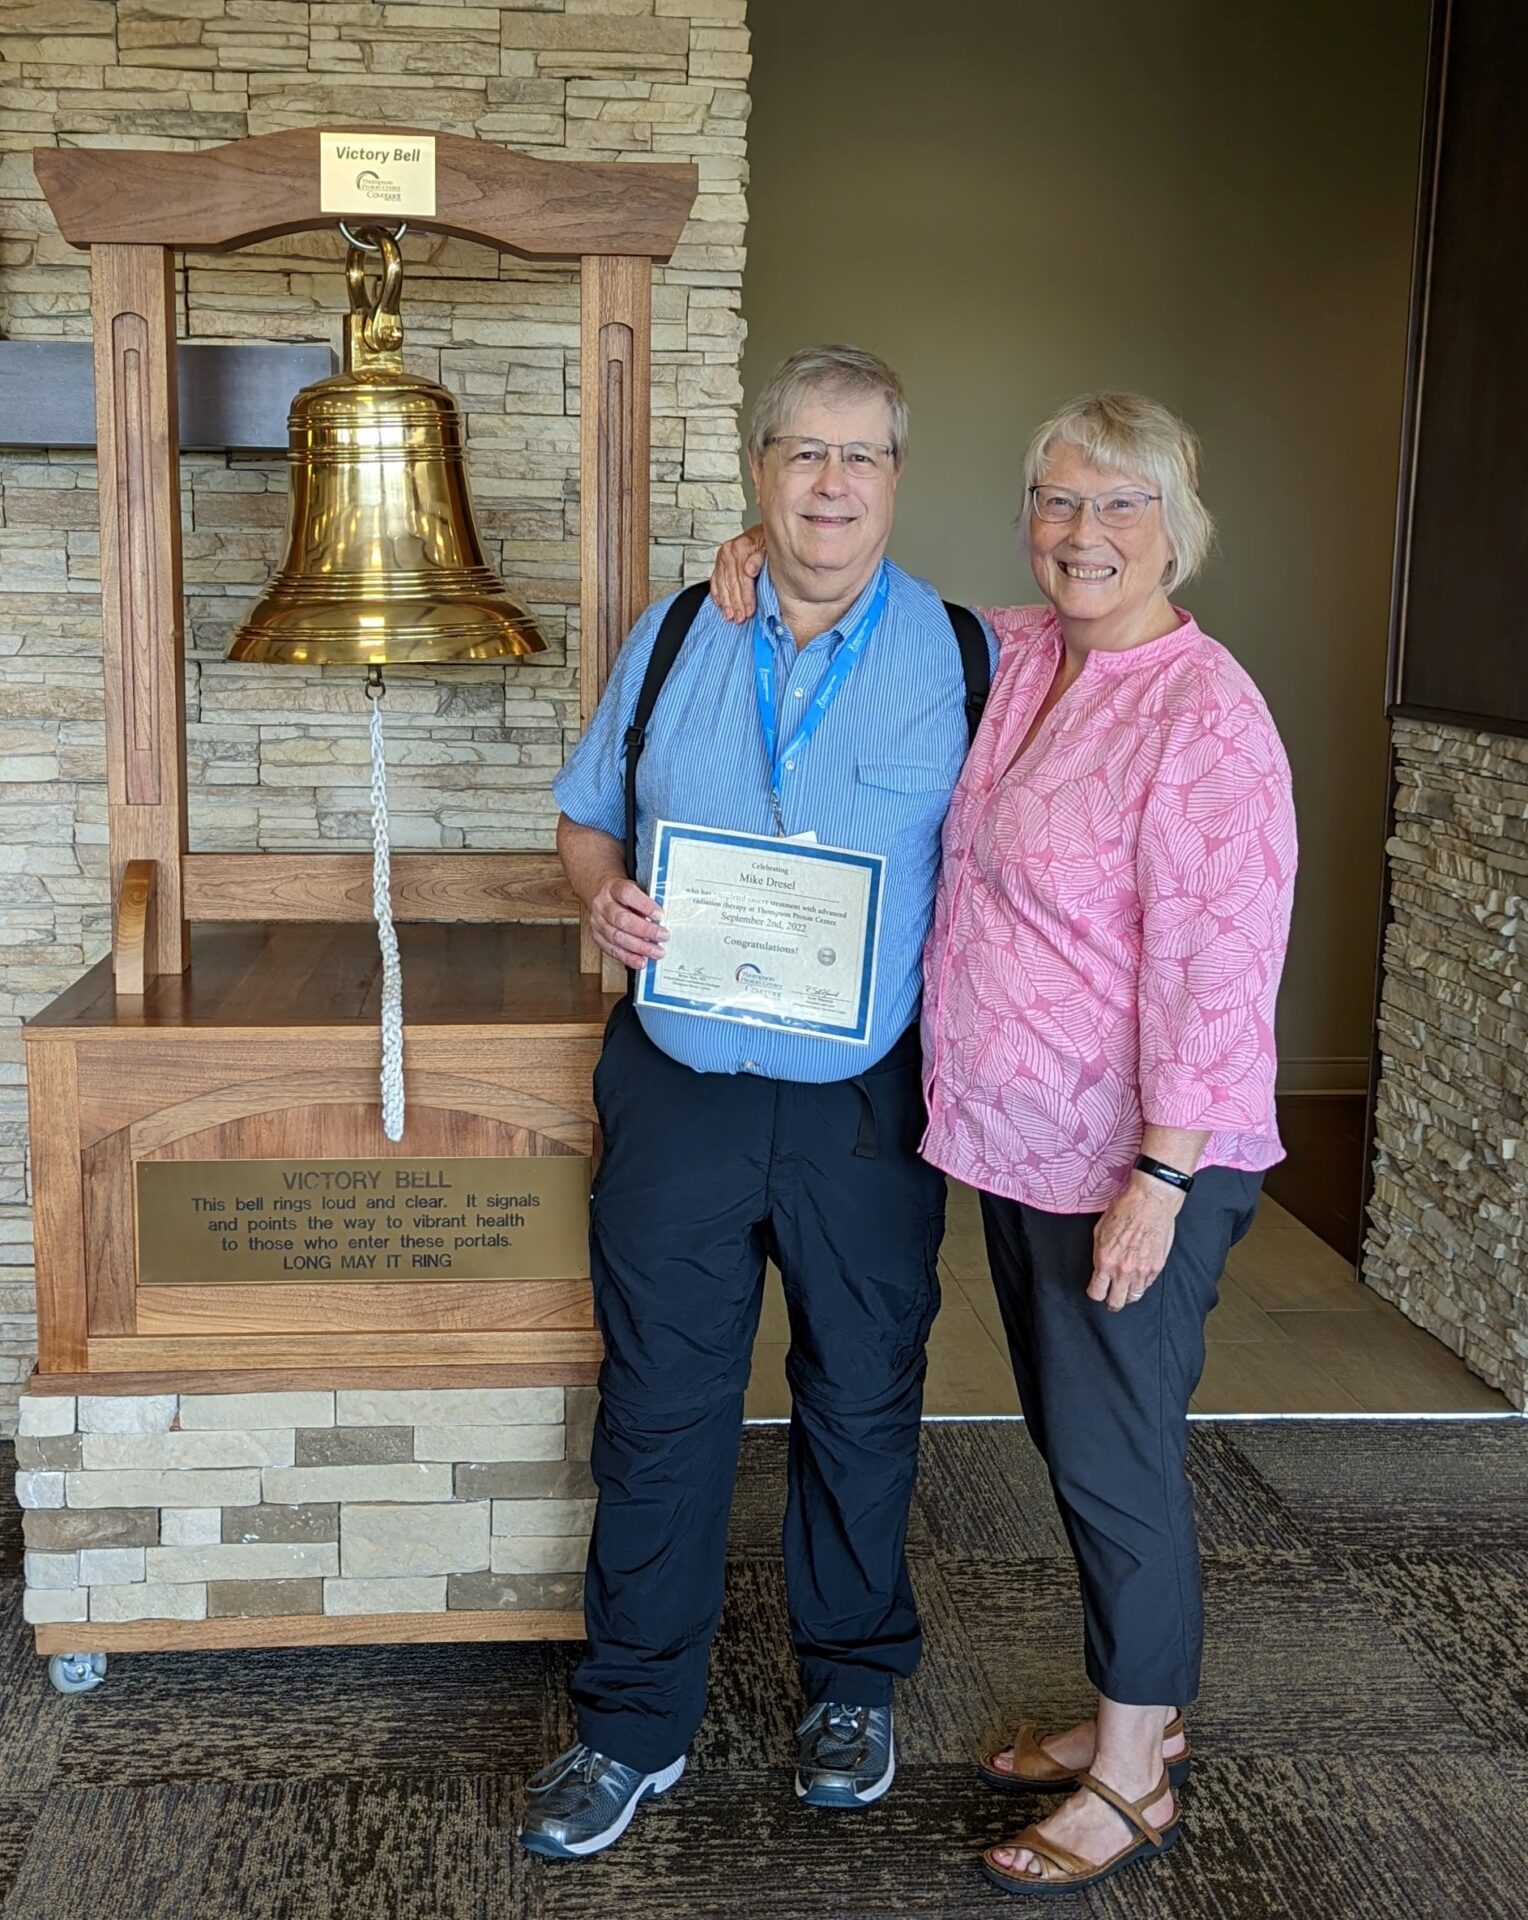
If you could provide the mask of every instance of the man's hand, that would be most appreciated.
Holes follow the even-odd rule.
[[[606,881],[589,901],[591,934],[600,950],[628,968],[638,968],[663,953],[669,937],[662,925],[659,910],[651,898],[634,882],[623,875]]]
[[[1094,1233],[1094,1270],[1086,1296],[1115,1312],[1139,1300],[1157,1279],[1169,1256],[1175,1233],[1175,1220],[1186,1196],[1166,1183],[1142,1172],[1133,1172],[1126,1187],[1098,1220]]]
[[[756,605],[754,582],[762,570],[765,559],[765,539],[762,526],[757,525],[725,543],[718,550],[711,580],[711,597],[728,620],[739,623],[751,617]]]

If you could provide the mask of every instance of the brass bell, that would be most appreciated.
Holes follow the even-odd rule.
[[[289,413],[290,510],[286,561],[229,646],[231,659],[305,664],[346,663],[373,665],[492,659],[540,652],[547,644],[534,618],[487,565],[473,518],[463,453],[465,435],[460,411],[446,387],[402,371],[401,266],[397,237],[380,228],[352,235],[345,267],[351,310],[346,321],[344,371],[300,390]],[[381,252],[381,275],[376,297],[369,296],[364,254]]]

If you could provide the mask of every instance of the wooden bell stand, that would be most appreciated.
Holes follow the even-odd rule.
[[[591,1153],[594,1121],[590,1080],[612,991],[554,855],[441,851],[394,854],[392,874],[406,985],[408,1125],[396,1147],[382,1133],[377,1089],[379,972],[366,854],[197,854],[188,848],[173,248],[229,252],[266,238],[335,224],[319,205],[319,133],[299,129],[196,152],[38,150],[35,168],[63,236],[90,251],[98,445],[113,951],[26,1028],[39,1324],[38,1393],[55,1395],[591,1383],[599,1356],[588,1279],[140,1286],[136,1269],[134,1169],[140,1161]],[[582,262],[581,715],[592,714],[619,643],[648,600],[651,264],[674,252],[698,187],[694,167],[547,162],[443,132],[437,135],[437,215],[408,223],[524,256]],[[280,1622],[227,1621],[107,1644],[273,1644]],[[357,1619],[312,1619],[295,1638],[380,1638]],[[467,1622],[420,1615],[409,1638],[476,1637]],[[93,1628],[39,1627],[42,1651],[104,1636]],[[480,1637],[513,1637],[530,1623],[478,1615]],[[538,1631],[575,1632],[577,1622],[541,1614]]]

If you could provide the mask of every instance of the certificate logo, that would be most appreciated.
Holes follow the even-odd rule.
[[[400,203],[403,194],[397,184],[384,178],[370,169],[363,169],[356,175],[355,185],[360,197],[369,202],[381,202]]]
[[[750,983],[763,978],[762,970],[756,964],[744,962],[736,970],[734,976],[735,983]]]
[[[829,946],[818,950],[816,957],[819,964],[828,968],[834,964],[837,958],[836,951]]]

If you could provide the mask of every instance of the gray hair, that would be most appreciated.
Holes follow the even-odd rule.
[[[1191,429],[1165,406],[1141,395],[1123,391],[1107,391],[1074,397],[1036,430],[1026,452],[1024,468],[1024,510],[1019,517],[1027,539],[1031,487],[1039,482],[1050,454],[1059,442],[1077,447],[1092,466],[1110,472],[1142,476],[1159,495],[1164,529],[1172,555],[1163,584],[1169,592],[1190,580],[1204,564],[1214,543],[1214,520],[1198,495],[1198,441]]]
[[[752,460],[759,461],[770,438],[784,431],[809,392],[847,399],[880,398],[886,405],[890,420],[891,445],[898,468],[905,457],[908,435],[908,408],[902,384],[896,372],[879,356],[847,345],[831,344],[799,349],[775,367],[753,408],[746,448]]]

